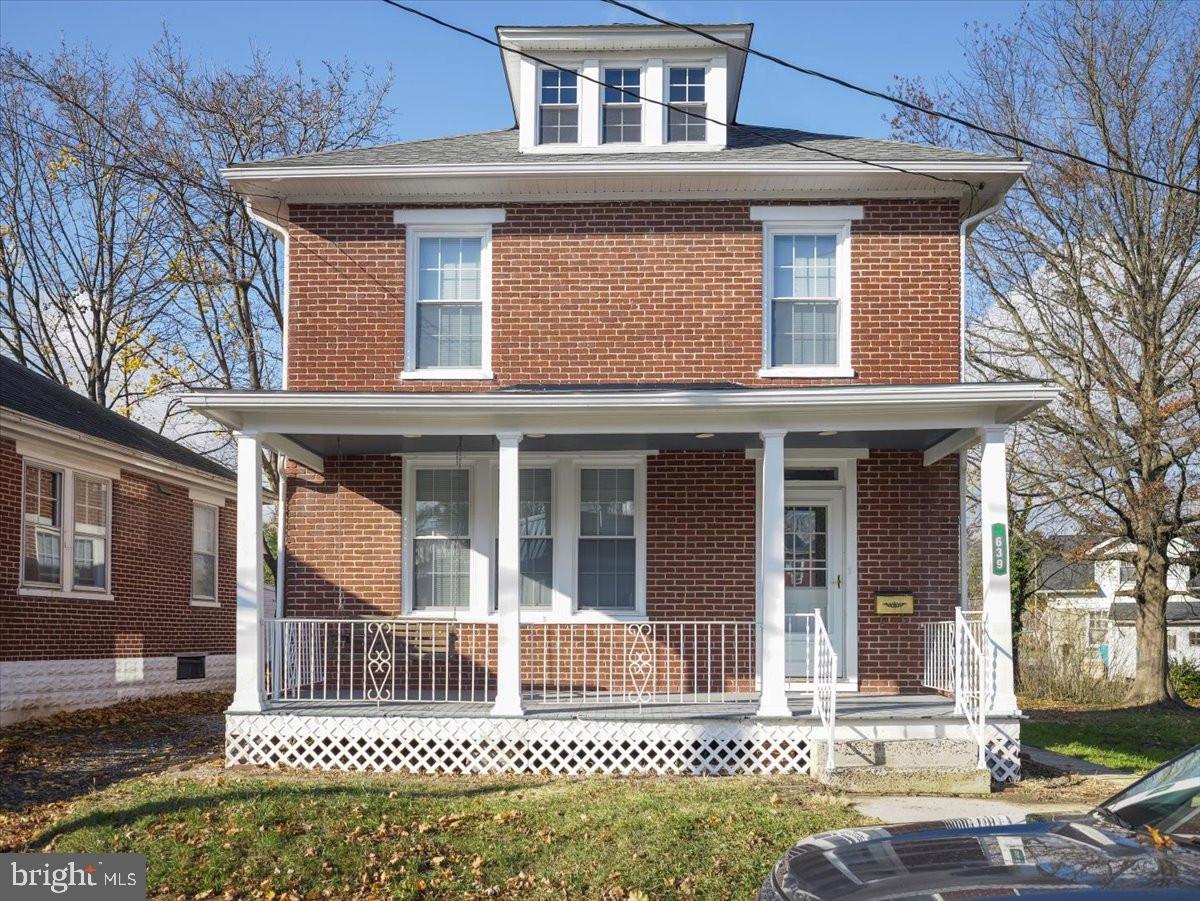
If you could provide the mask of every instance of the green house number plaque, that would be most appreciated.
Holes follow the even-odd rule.
[[[996,575],[1002,575],[1007,574],[1008,562],[1007,532],[1004,523],[994,523],[991,528],[992,536],[992,572]]]

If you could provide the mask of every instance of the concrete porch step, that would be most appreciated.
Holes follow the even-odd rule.
[[[818,781],[834,789],[849,793],[903,795],[985,795],[991,792],[991,774],[987,769],[953,767],[933,768],[910,768],[870,766],[862,767],[835,768],[831,771],[820,769],[815,774]]]

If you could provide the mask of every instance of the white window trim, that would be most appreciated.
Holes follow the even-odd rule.
[[[601,59],[599,66],[599,80],[602,85],[597,85],[598,101],[597,106],[598,118],[597,144],[603,147],[642,147],[648,145],[647,135],[648,123],[647,119],[648,75],[650,66],[648,60],[609,60]],[[623,101],[610,104],[605,104],[605,74],[608,69],[637,69],[639,73],[639,100],[636,104],[640,110],[640,141],[607,142],[604,137],[604,117],[605,107],[609,105],[629,107],[635,106],[634,102],[630,101],[627,95],[622,94]]]
[[[533,142],[537,147],[557,147],[578,148],[582,142],[583,122],[583,108],[582,99],[584,79],[580,77],[582,73],[582,63],[578,61],[573,63],[565,63],[554,65],[535,64],[536,70],[534,90],[535,94],[535,116]],[[541,123],[542,111],[548,105],[541,102],[542,76],[545,71],[556,71],[566,69],[576,72],[576,103],[573,105],[577,114],[577,136],[574,142],[543,143],[541,139]],[[548,104],[552,109],[563,109],[570,108],[572,104]]]
[[[191,583],[189,587],[190,605],[200,607],[219,607],[220,583],[220,506],[204,500],[193,499],[192,512],[192,539],[189,560],[189,569],[192,575]],[[212,597],[198,596],[194,594],[194,567],[196,516],[196,510],[201,507],[212,510],[214,517],[214,547],[213,551],[214,565],[214,592]]]
[[[405,330],[405,368],[401,375],[402,379],[449,380],[489,380],[494,378],[491,365],[492,311],[491,220],[486,220],[489,224],[446,222],[442,224],[406,225]],[[480,367],[417,368],[417,313],[419,286],[419,242],[422,238],[481,237],[480,268],[481,338]],[[495,210],[445,210],[424,212],[488,214],[495,214]],[[407,211],[396,210],[395,217]]]
[[[520,616],[523,623],[567,623],[637,622],[646,620],[647,530],[647,458],[652,452],[625,453],[583,452],[520,454],[520,469],[552,469],[553,543],[552,599],[550,608],[521,607]],[[417,619],[452,619],[468,622],[491,622],[498,616],[493,608],[498,466],[496,454],[473,454],[457,457],[453,454],[404,454],[403,459],[402,496],[402,616]],[[619,610],[577,609],[580,469],[610,467],[634,469],[635,475],[635,535],[637,559],[634,608]],[[470,603],[467,608],[430,608],[414,610],[412,530],[415,522],[415,470],[435,468],[468,468],[471,529]],[[487,503],[476,503],[477,498],[489,498]]]
[[[665,106],[660,106],[662,143],[666,145],[703,148],[711,145],[710,133],[714,125],[709,121],[704,121],[705,137],[703,141],[688,140],[684,141],[671,141],[669,137],[669,124],[670,106],[686,106],[687,102],[674,103],[670,99],[670,73],[672,69],[689,69],[702,68],[704,72],[705,111],[703,115],[708,119],[713,118],[710,113],[711,73],[712,59],[702,59],[687,61],[669,59],[662,62],[661,99]]]
[[[31,597],[48,596],[75,599],[113,600],[112,587],[113,531],[112,524],[113,494],[113,478],[79,467],[23,455],[20,502],[19,588],[18,595]],[[59,473],[61,490],[59,515],[60,557],[60,578],[58,583],[32,582],[25,579],[24,552],[27,523],[25,505],[29,466]],[[106,491],[105,558],[104,565],[105,583],[103,587],[75,586],[74,581],[74,510],[75,480],[77,476],[105,484]]]
[[[756,375],[763,378],[850,378],[856,374],[851,364],[852,338],[851,226],[848,218],[835,219],[820,208],[808,208],[818,212],[809,219],[790,218],[805,207],[754,207],[751,212],[766,210],[780,210],[780,215],[769,220],[763,219],[762,250],[762,345],[761,368]],[[836,234],[835,276],[837,284],[838,319],[837,364],[775,365],[773,359],[773,238],[782,235],[825,235]],[[849,209],[833,207],[825,210],[844,210]]]

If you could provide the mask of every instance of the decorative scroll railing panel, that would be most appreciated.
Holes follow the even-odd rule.
[[[755,697],[757,625],[754,621],[705,621],[665,621],[582,623],[526,623],[521,626],[522,681],[524,698],[536,702],[590,704],[712,704]]]
[[[264,620],[264,690],[267,700],[373,703],[377,705],[400,702],[481,703],[494,699],[496,663],[496,629],[494,624],[433,620],[283,618]]]

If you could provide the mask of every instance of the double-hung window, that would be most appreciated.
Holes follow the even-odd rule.
[[[636,472],[632,467],[581,468],[579,486],[580,516],[579,520],[577,605],[578,609],[634,610],[637,602]]]
[[[641,142],[642,138],[641,68],[605,68],[603,74],[602,139],[605,144]]]
[[[414,610],[468,608],[470,599],[470,559],[471,555],[470,504],[470,472],[467,468],[416,469],[414,477],[414,515],[412,549],[413,583],[412,605]]]
[[[23,588],[104,593],[109,587],[111,488],[107,479],[76,472],[68,468],[28,463],[24,466],[21,579]]]
[[[196,502],[193,506],[192,600],[199,602],[215,603],[217,599],[217,586],[218,572],[217,559],[219,519],[217,507],[211,504]]]
[[[573,144],[578,142],[579,123],[578,84],[577,74],[573,71],[549,68],[543,68],[540,73],[539,96],[539,130],[538,143],[543,144]]]
[[[671,67],[668,72],[667,141],[671,143],[682,142],[703,142],[707,140],[706,127],[705,74],[705,67]]]
[[[547,468],[521,469],[520,476],[519,509],[520,559],[520,603],[523,607],[548,608],[552,605],[553,579],[553,469]]]
[[[861,207],[762,207],[751,207],[751,218],[764,222],[763,251],[763,355],[761,376],[836,377],[852,376],[851,349],[850,220],[862,217]]]

